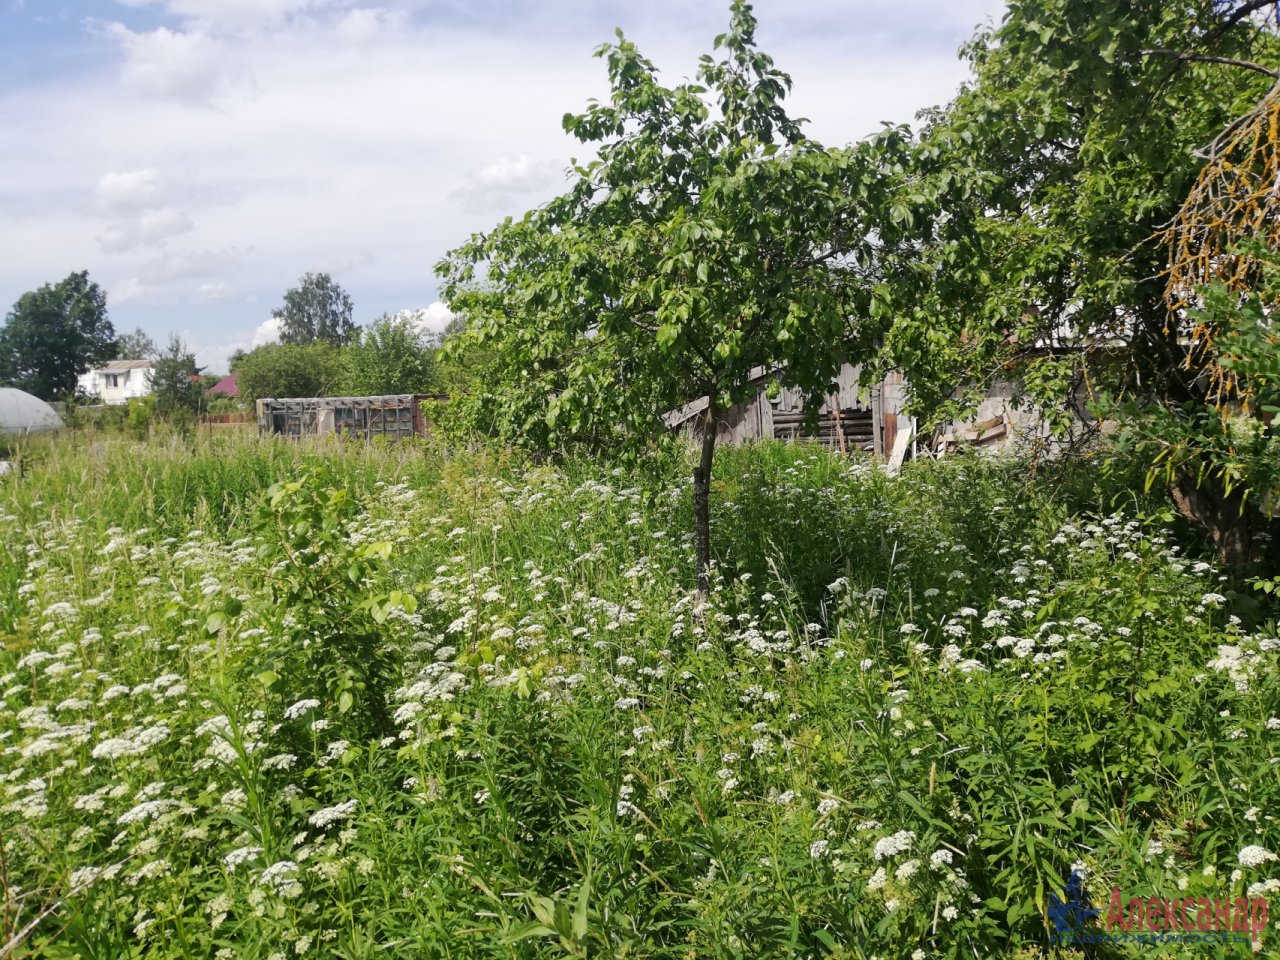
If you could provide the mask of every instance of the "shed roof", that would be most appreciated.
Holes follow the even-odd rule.
[[[259,401],[264,405],[277,404],[286,404],[300,406],[329,407],[376,404],[393,405],[409,405],[424,399],[447,399],[447,395],[439,392],[429,394],[399,394],[356,396],[342,396],[287,398],[263,398]]]
[[[122,372],[135,369],[146,369],[154,367],[156,360],[112,360],[92,366],[89,371],[106,372]]]

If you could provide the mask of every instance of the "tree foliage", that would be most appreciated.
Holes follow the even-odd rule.
[[[405,318],[384,315],[363,329],[343,353],[345,369],[342,380],[342,391],[353,396],[417,393],[429,392],[436,389],[435,351],[426,337]]]
[[[159,354],[159,349],[154,340],[139,327],[135,327],[134,332],[121,334],[116,340],[116,358],[124,360],[140,360],[156,358]]]
[[[1257,101],[1275,79],[1240,63],[1274,55],[1274,38],[1250,17],[1243,3],[1164,4],[1151,0],[1121,5],[1101,0],[1019,0],[999,27],[980,33],[966,49],[975,77],[946,108],[932,113],[899,180],[898,216],[912,225],[920,269],[896,273],[887,291],[896,318],[882,361],[906,372],[918,410],[937,420],[953,416],[994,377],[1018,377],[1027,398],[1065,426],[1069,400],[1084,394],[1125,404],[1123,417],[1132,423],[1156,411],[1151,436],[1167,411],[1206,399],[1198,359],[1186,350],[1183,317],[1170,314],[1166,300],[1166,249],[1155,236],[1174,217],[1204,162],[1196,153]],[[1240,514],[1241,506],[1214,475],[1188,463],[1171,485],[1207,498],[1209,511],[1183,510],[1209,530]],[[1239,540],[1223,554],[1237,560],[1249,551]]]
[[[47,284],[34,291],[23,294],[11,310],[0,333],[0,380],[46,400],[68,399],[74,395],[78,376],[92,364],[114,358],[116,348],[115,333],[107,314],[106,293],[89,279],[86,271],[70,274],[58,284]]]
[[[352,320],[353,304],[347,292],[326,273],[305,273],[296,286],[285,292],[283,305],[272,311],[272,316],[280,322],[280,339],[282,343],[300,345],[322,340],[339,347],[351,342],[358,332]]]
[[[181,338],[176,335],[171,335],[168,345],[156,360],[150,380],[150,390],[155,402],[155,410],[160,416],[172,419],[194,415],[199,409],[203,396],[203,388],[199,378],[195,357]]]
[[[344,372],[341,352],[326,340],[306,344],[271,344],[259,347],[234,359],[232,372],[236,373],[240,396],[247,404],[262,398],[316,397],[332,394],[340,382]]]
[[[827,393],[843,362],[874,349],[876,337],[857,320],[868,315],[873,287],[868,268],[877,238],[856,211],[882,202],[877,173],[903,143],[899,130],[880,136],[877,151],[830,151],[806,137],[781,104],[791,82],[755,44],[755,19],[748,4],[734,2],[730,30],[714,42],[720,57],[701,57],[696,81],[664,86],[654,66],[623,36],[596,51],[607,63],[612,96],[564,119],[565,130],[594,147],[598,159],[573,167],[568,192],[542,207],[472,239],[439,265],[445,301],[468,318],[468,332],[450,342],[493,345],[496,370],[484,397],[499,435],[552,448],[580,438],[599,445],[664,431],[663,412],[702,398],[703,455],[693,477],[700,581],[703,588],[709,555],[707,497],[719,411],[755,392],[753,376],[768,370],[816,400]]]

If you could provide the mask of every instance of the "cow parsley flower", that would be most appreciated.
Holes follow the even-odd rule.
[[[320,701],[316,699],[303,699],[289,706],[284,712],[285,719],[290,720],[298,719],[313,710],[320,706]]]
[[[915,837],[914,831],[903,830],[883,838],[877,841],[873,853],[874,859],[879,860],[888,858],[909,850]]]
[[[330,825],[351,818],[358,808],[358,800],[354,798],[331,807],[323,808],[310,816],[308,822],[316,828],[323,829]]]
[[[1248,845],[1239,851],[1238,860],[1241,865],[1247,867],[1255,867],[1267,862],[1279,859],[1277,855],[1258,845]]]
[[[304,891],[297,879],[299,868],[297,864],[291,861],[279,861],[265,868],[259,876],[259,882],[262,886],[270,888],[278,895],[285,898],[292,898],[298,896]]]
[[[121,825],[127,825],[137,822],[144,822],[157,817],[166,811],[176,806],[178,802],[168,799],[160,799],[141,802],[118,818],[117,823]]]
[[[223,857],[224,864],[233,872],[239,866],[255,859],[263,852],[263,848],[259,846],[244,846],[231,851]]]

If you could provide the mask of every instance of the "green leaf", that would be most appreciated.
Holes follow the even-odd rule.
[[[585,940],[588,930],[588,904],[591,894],[591,873],[588,871],[578,895],[572,922],[572,931],[574,939],[580,943]]]

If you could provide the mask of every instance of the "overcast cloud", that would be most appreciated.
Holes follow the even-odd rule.
[[[594,0],[390,0],[376,7],[351,0],[0,0],[0,306],[7,309],[22,292],[83,268],[108,289],[111,318],[120,331],[140,325],[161,343],[174,331],[196,347],[201,362],[223,369],[229,352],[271,339],[270,310],[303,272],[327,270],[353,295],[358,323],[387,312],[424,310],[423,325],[442,327],[449,315],[438,303],[432,267],[446,250],[509,214],[519,214],[558,192],[566,165],[583,148],[560,131],[561,115],[607,93],[603,67],[590,53],[620,25],[671,81],[687,76],[727,22],[728,4],[669,0],[629,3]],[[980,23],[1000,16],[1003,4],[992,0],[759,0],[759,42],[796,81],[790,111],[810,119],[809,133],[828,144],[847,143],[949,98],[966,73],[955,51]]]

